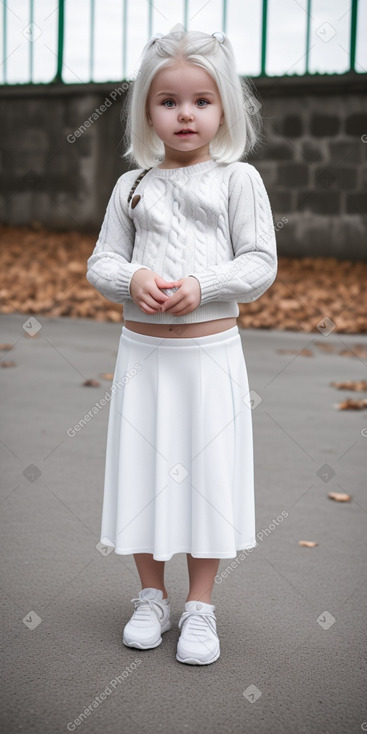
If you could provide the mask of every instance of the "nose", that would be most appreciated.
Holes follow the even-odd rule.
[[[189,105],[181,106],[179,114],[180,119],[185,120],[189,119],[193,119],[194,115],[190,105],[188,104]]]

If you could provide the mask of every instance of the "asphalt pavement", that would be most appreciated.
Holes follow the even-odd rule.
[[[157,649],[141,651],[124,647],[121,633],[133,610],[131,599],[139,594],[140,584],[133,558],[98,549],[109,402],[78,430],[74,428],[112,384],[100,374],[113,372],[122,325],[81,319],[35,317],[17,313],[0,316],[1,343],[14,345],[10,351],[1,351],[1,514],[2,698],[1,731],[55,734],[71,731],[110,734],[197,734],[350,734],[367,730],[366,663],[366,630],[367,410],[342,411],[335,406],[346,397],[366,397],[366,393],[336,390],[329,382],[366,379],[367,358],[356,345],[362,345],[367,354],[367,336],[322,331],[310,334],[271,330],[240,330],[253,397],[257,547],[245,557],[221,560],[213,595],[222,655],[212,665],[192,666],[179,663],[175,657],[179,620],[188,590],[186,554],[177,554],[167,563],[165,580],[171,602],[172,626]],[[349,503],[329,499],[328,492],[350,493]],[[99,387],[82,386],[86,380],[99,380]],[[315,547],[299,546],[299,540],[315,541]]]

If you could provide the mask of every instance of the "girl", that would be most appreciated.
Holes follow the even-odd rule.
[[[209,664],[218,659],[220,648],[211,594],[220,559],[235,558],[238,550],[256,547],[255,528],[252,418],[247,371],[236,319],[239,313],[238,302],[247,303],[259,298],[272,284],[277,274],[277,254],[271,208],[261,177],[253,166],[238,159],[253,148],[257,140],[257,125],[248,84],[237,74],[232,47],[225,33],[171,32],[166,35],[158,33],[145,45],[138,76],[129,90],[126,155],[140,166],[121,175],[112,192],[96,246],[88,262],[87,280],[109,300],[123,304],[125,323],[122,328],[114,376],[108,427],[101,535],[101,542],[121,554],[134,554],[142,589],[134,601],[134,613],[124,628],[123,643],[143,650],[160,645],[162,632],[170,629],[170,604],[164,581],[164,563],[177,553],[187,553],[190,588],[178,626],[177,660],[187,664]]]

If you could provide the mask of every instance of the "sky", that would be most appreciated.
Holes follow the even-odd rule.
[[[152,33],[167,33],[178,23],[184,23],[184,1],[178,0],[125,0],[127,12],[125,66],[123,62],[123,0],[95,0],[94,64],[91,63],[91,0],[65,0],[65,34],[63,79],[65,83],[116,81],[131,77],[138,70],[141,51],[149,37],[149,5],[152,13]],[[33,81],[48,83],[56,74],[58,5],[56,0],[34,0],[33,26],[30,23],[30,0],[7,0],[6,60],[6,83],[29,83],[31,74],[30,47],[33,47]],[[311,14],[309,72],[342,73],[349,68],[350,19],[351,0],[311,0]],[[305,53],[307,0],[268,0],[268,38],[266,71],[268,75],[303,74],[305,70]],[[256,77],[260,72],[261,32],[261,0],[227,0],[227,19],[226,32],[233,45],[239,74]],[[222,0],[189,0],[187,29],[211,33],[222,30]],[[367,0],[359,0],[356,72],[367,71]],[[4,82],[4,46],[3,39],[4,3],[1,3],[0,22],[0,83]]]

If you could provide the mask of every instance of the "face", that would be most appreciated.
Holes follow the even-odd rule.
[[[207,71],[193,64],[181,60],[173,66],[160,70],[153,79],[149,91],[147,107],[147,120],[164,144],[165,156],[162,167],[179,167],[205,161],[210,159],[209,144],[225,119],[218,88],[215,81]],[[179,135],[179,131],[188,129],[194,131],[187,135]]]

